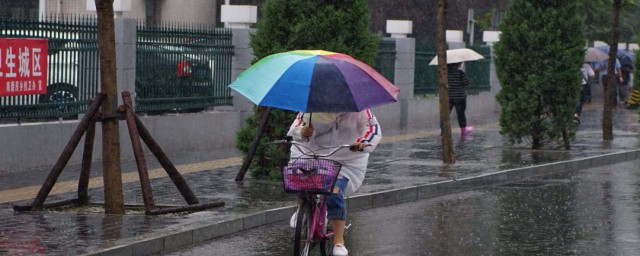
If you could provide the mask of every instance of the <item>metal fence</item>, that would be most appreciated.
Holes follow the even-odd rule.
[[[7,96],[0,96],[0,121],[5,122],[20,122],[34,119],[39,121],[43,119],[72,117],[73,118],[86,110],[89,99],[95,96],[98,90],[98,47],[96,23],[95,19],[78,17],[73,19],[63,18],[58,21],[47,21],[43,22],[30,20],[0,19],[0,38],[48,38],[48,69],[47,94],[37,95]]]
[[[136,93],[136,111],[141,112],[174,111],[200,111],[213,106],[232,105],[231,91],[227,85],[231,83],[231,64],[234,48],[232,44],[232,34],[230,30],[226,29],[215,28],[211,25],[189,24],[167,24],[159,26],[147,26],[139,23],[137,30]]]
[[[416,43],[415,58],[414,85],[414,93],[416,96],[430,94],[437,94],[438,90],[437,79],[437,70],[436,66],[429,66],[429,62],[436,56],[436,45],[432,42],[428,42],[426,43]]]
[[[383,39],[379,41],[378,51],[376,56],[375,65],[375,69],[381,74],[386,77],[389,81],[393,83],[395,74],[396,47],[395,40]]]
[[[435,42],[428,42],[424,43],[416,43],[415,73],[414,76],[414,95],[438,95],[438,86],[437,65],[430,66],[429,63],[436,55],[436,47]],[[471,83],[470,87],[466,91],[472,94],[490,90],[490,82],[489,84],[491,54],[489,46],[469,46],[469,48],[479,53],[485,57],[484,59],[464,63],[466,73]]]
[[[471,86],[467,89],[469,93],[478,93],[484,91],[490,91],[490,72],[491,54],[491,50],[489,46],[470,46],[466,47],[473,50],[484,56],[484,59],[477,60],[475,61],[465,62],[465,71],[468,77],[471,82]]]
[[[160,26],[146,26],[142,23],[137,26],[136,62],[136,112],[161,113],[172,111],[200,111],[213,106],[232,105],[231,92],[227,85],[231,82],[231,63],[234,50],[231,31],[227,29],[215,28],[211,25],[177,24],[164,24]],[[47,94],[40,95],[8,96],[0,97],[0,122],[6,123],[40,121],[62,118],[75,118],[86,111],[88,100],[96,96],[99,90],[99,63],[97,31],[97,22],[95,17],[72,16],[49,19],[45,21],[5,19],[0,18],[0,37],[13,38],[48,38],[48,69]]]

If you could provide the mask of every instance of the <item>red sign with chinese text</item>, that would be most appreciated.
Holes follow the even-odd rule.
[[[45,94],[47,86],[47,61],[48,39],[8,38],[0,38],[0,96],[26,95],[33,94]]]

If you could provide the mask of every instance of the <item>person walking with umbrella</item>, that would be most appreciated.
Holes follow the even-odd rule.
[[[614,83],[612,86],[612,105],[614,109],[617,106],[618,98],[618,84],[624,82],[621,69],[621,65],[617,57],[615,60],[614,75],[617,79],[614,79]],[[608,86],[607,81],[608,83],[608,60],[606,61],[598,62],[595,66],[594,71],[599,73],[604,90],[606,93],[606,87]]]
[[[303,143],[303,148],[313,152],[322,152],[322,150],[329,150],[338,146],[347,144],[352,145],[350,153],[347,148],[327,157],[342,164],[340,175],[335,184],[333,193],[327,196],[327,218],[334,234],[334,241],[333,256],[348,255],[344,240],[344,235],[347,213],[344,197],[353,194],[361,185],[365,177],[369,155],[376,147],[382,137],[381,128],[372,112],[368,109],[358,112],[326,113],[321,112],[313,113],[299,113],[290,128],[288,135],[298,142]],[[291,155],[292,159],[303,155],[297,147],[291,146]],[[290,226],[295,227],[296,217],[295,212],[290,221]]]
[[[467,126],[466,111],[467,96],[466,89],[470,84],[465,72],[460,69],[463,62],[484,59],[484,56],[468,48],[459,48],[455,49],[447,50],[448,92],[450,113],[454,107],[456,110],[458,122],[461,132],[461,136],[466,136],[475,129],[471,126]],[[428,65],[438,65],[438,59],[436,55]],[[442,132],[444,124],[440,123]]]
[[[580,94],[579,101],[574,112],[574,122],[580,124],[581,120],[581,115],[584,102],[589,102],[587,94],[588,89],[590,85],[590,81],[595,77],[595,72],[592,68],[588,63],[583,63],[581,70],[583,75],[582,84],[583,88]]]
[[[449,107],[450,111],[455,108],[457,116],[459,126],[461,131],[461,135],[464,136],[470,133],[474,130],[474,126],[467,126],[467,121],[465,112],[466,110],[467,98],[466,89],[470,83],[464,71],[460,69],[462,62],[454,63],[447,64],[448,76],[448,85]]]

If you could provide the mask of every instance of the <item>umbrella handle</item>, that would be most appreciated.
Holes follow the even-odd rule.
[[[312,117],[312,113],[309,113],[309,124],[307,125],[311,126]],[[311,138],[307,138],[307,143],[310,139]]]

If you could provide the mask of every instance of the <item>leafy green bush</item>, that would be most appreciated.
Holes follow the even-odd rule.
[[[569,148],[569,141],[575,134],[577,127],[573,121],[573,114],[578,102],[581,89],[581,74],[580,69],[583,63],[585,39],[583,34],[584,22],[576,7],[577,0],[542,1],[536,0],[515,0],[511,2],[505,18],[500,27],[501,33],[500,40],[495,46],[495,57],[496,71],[502,88],[496,97],[501,107],[499,119],[502,134],[507,136],[512,143],[529,142],[534,150],[550,143],[561,142],[565,148]]]

